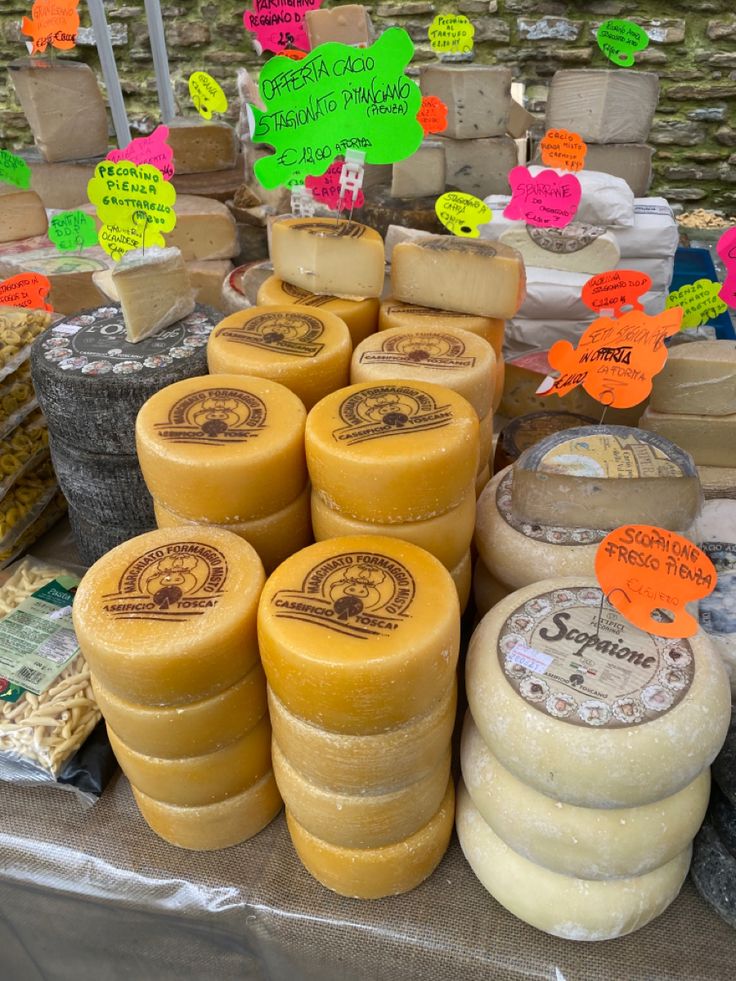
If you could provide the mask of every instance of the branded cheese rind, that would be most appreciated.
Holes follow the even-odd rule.
[[[314,490],[331,508],[365,521],[390,524],[431,518],[459,505],[477,472],[479,427],[476,413],[465,399],[445,387],[417,381],[388,380],[382,384],[358,383],[327,396],[310,411],[304,435],[309,472]]]
[[[275,221],[271,229],[271,257],[276,277],[315,294],[326,294],[357,300],[380,296],[384,285],[384,249],[382,237],[372,228],[357,222],[327,218],[306,218],[284,217]]]
[[[721,416],[733,415],[736,411],[736,342],[727,340],[707,340],[678,345],[670,349],[663,369],[654,379],[650,407],[654,412],[686,415]]]
[[[736,468],[736,411],[728,415],[686,414],[666,412],[657,412],[648,406],[640,420],[640,427],[654,436],[682,447],[682,451],[690,455],[698,466],[729,468]]]
[[[288,810],[285,816],[295,850],[308,872],[324,886],[341,895],[358,899],[373,899],[402,894],[416,887],[433,873],[447,850],[452,832],[454,819],[454,787],[451,779],[440,808],[428,823],[414,834],[402,840],[379,848],[365,849],[351,849],[329,844],[306,831]]]
[[[211,697],[184,705],[156,706],[133,703],[116,695],[93,676],[92,684],[96,700],[107,723],[127,747],[139,754],[170,759],[204,755],[215,751],[237,740],[256,725],[266,712],[266,693],[265,676],[260,664],[256,664],[241,681]]]
[[[691,455],[665,433],[658,434],[624,427],[602,425],[570,430],[548,436],[522,453],[514,466],[512,501],[513,514],[519,521],[575,528],[591,525],[609,530],[628,523],[650,524],[672,530],[686,530],[698,514],[702,501],[700,484]],[[736,432],[734,428],[734,459],[736,463]]]
[[[514,590],[502,582],[490,573],[481,557],[478,557],[473,568],[473,593],[477,616],[481,618],[498,602]]]
[[[301,494],[284,508],[270,515],[235,524],[221,525],[224,529],[246,540],[257,552],[267,573],[271,572],[287,557],[313,542],[310,505],[310,487],[306,485]],[[194,522],[171,511],[158,501],[153,501],[156,524],[161,528],[195,524],[210,525],[209,521]]]
[[[271,689],[289,711],[309,722],[335,732],[369,735],[400,726],[430,711],[444,696],[453,679],[458,655],[460,625],[458,599],[449,572],[431,554],[407,542],[378,536],[351,536],[318,543],[287,559],[269,578],[259,599],[258,634],[262,662]]]
[[[199,806],[183,807],[162,802],[144,794],[135,787],[131,788],[140,812],[152,830],[167,842],[178,847],[200,851],[227,848],[245,841],[260,832],[281,811],[282,803],[272,772],[270,770],[263,778],[240,793],[221,801]]]
[[[498,361],[502,359],[502,352],[505,323],[503,319],[474,315],[436,309],[416,304],[402,303],[391,297],[381,301],[378,325],[378,330],[383,331],[396,328],[412,331],[424,332],[430,330],[461,329],[483,338],[493,347]]]
[[[179,321],[194,311],[195,301],[186,267],[178,248],[150,248],[146,250],[133,250],[125,254],[112,271],[112,280],[117,295],[113,298],[120,302],[126,326],[126,338],[131,343],[136,343]]]
[[[150,532],[125,542],[102,557],[84,576],[75,596],[73,615],[76,637],[93,674],[105,687],[127,701],[153,705],[198,702],[242,680],[258,661],[256,634],[256,606],[265,578],[262,565],[254,549],[240,538],[220,529],[188,526]]]
[[[422,521],[410,521],[399,523],[374,523],[353,518],[329,507],[318,493],[312,491],[311,498],[312,523],[316,541],[350,535],[381,535],[401,539],[425,549],[437,558],[451,571],[462,561],[472,539],[475,520],[475,495],[473,485],[469,485],[459,504],[444,513]]]
[[[217,120],[207,120],[194,118],[174,119],[167,123],[169,130],[167,141],[174,151],[174,167],[177,174],[195,174],[228,170],[235,167],[237,158],[237,141],[233,127],[225,121]]]
[[[135,752],[123,743],[108,724],[107,731],[111,746],[121,768],[131,784],[144,794],[162,802],[182,806],[200,806],[223,800],[241,792],[254,784],[271,770],[271,732],[269,718],[265,716],[238,739],[208,754],[173,759],[149,756]]]
[[[420,66],[420,85],[423,96],[436,96],[448,107],[448,124],[443,133],[454,140],[466,141],[475,138],[502,136],[506,133],[511,104],[511,89],[512,73],[509,68],[495,66],[434,63]]]
[[[637,807],[619,808],[586,808],[562,803],[540,793],[507,770],[489,750],[468,712],[464,723],[461,753],[463,780],[471,799],[485,821],[499,838],[521,856],[538,865],[563,875],[595,880],[643,875],[671,861],[689,846],[701,825],[708,806],[710,787],[710,772],[707,767],[685,788],[665,799]]]
[[[210,336],[208,344],[208,365],[211,373],[233,373],[268,378],[285,386],[297,395],[308,409],[326,395],[348,384],[352,349],[351,336],[344,322],[328,310],[296,305],[255,306],[246,311],[232,314],[220,322]]]
[[[570,577],[543,580],[509,595],[484,617],[471,638],[466,665],[466,687],[470,710],[483,739],[500,762],[518,778],[555,800],[586,807],[627,807],[648,804],[680,791],[714,760],[726,737],[730,716],[730,691],[724,666],[703,630],[685,641],[656,637],[631,626],[614,608],[605,605],[599,622],[602,594],[595,578]]]
[[[463,329],[448,328],[438,329],[433,327],[426,331],[397,328],[381,331],[363,341],[353,352],[351,364],[351,383],[379,382],[389,379],[423,380],[449,388],[466,398],[481,419],[491,411],[494,389],[496,355],[490,345],[482,338],[470,335]]]
[[[275,276],[269,276],[258,289],[257,300],[258,305],[296,304],[331,312],[344,321],[348,328],[354,347],[377,329],[379,306],[379,300],[374,297],[358,300],[352,300],[334,296],[316,294],[291,284]]]
[[[393,252],[391,271],[391,294],[401,302],[422,305],[490,318],[506,319],[514,316],[521,305],[525,291],[525,275],[523,259],[516,249],[479,239],[467,239],[444,235],[432,237],[415,243],[407,242],[397,245]]]
[[[48,221],[43,202],[34,189],[26,190],[13,186],[0,184],[0,212],[2,219],[0,226],[0,243],[44,235],[48,227]]]
[[[168,509],[195,521],[235,524],[272,514],[290,505],[303,490],[307,480],[303,441],[306,412],[299,398],[279,383],[246,375],[224,374],[188,379],[157,392],[143,405],[136,420],[136,444],[141,468],[151,495]]]
[[[450,772],[451,755],[449,741],[430,771],[422,777],[388,792],[378,792],[370,783],[358,793],[335,792],[313,783],[310,775],[293,767],[274,739],[272,748],[273,770],[279,791],[289,812],[305,830],[316,837],[332,844],[348,848],[377,848],[395,843],[417,832],[431,819],[440,806],[445,795]]]
[[[330,731],[306,721],[290,712],[273,692],[268,688],[268,704],[274,738],[293,767],[309,775],[315,784],[338,793],[361,794],[370,786],[376,793],[389,793],[425,776],[436,767],[452,736],[457,703],[457,683],[454,678],[442,697],[428,712],[394,728],[370,735],[352,735]]]
[[[530,266],[584,273],[592,275],[615,268],[620,258],[620,251],[614,235],[603,227],[577,222],[571,222],[563,228],[539,228],[519,222],[515,226],[503,232],[498,240],[504,244],[514,248],[522,255],[526,266]]]
[[[457,812],[457,830],[462,850],[475,874],[494,899],[521,920],[547,933],[570,940],[598,941],[614,939],[641,928],[663,912],[677,897],[688,871],[692,850],[690,845],[668,863],[642,876],[596,881],[559,874],[532,863],[504,843],[486,823],[463,785],[458,789]]]
[[[656,73],[613,68],[583,69],[561,70],[555,73],[549,86],[545,120],[547,129],[564,129],[577,133],[584,141],[596,144],[645,142],[649,134],[659,94],[659,79]]]

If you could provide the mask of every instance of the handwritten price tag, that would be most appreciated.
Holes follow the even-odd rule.
[[[447,192],[437,199],[435,209],[438,219],[451,233],[460,237],[479,238],[479,225],[488,223],[492,217],[492,212],[483,201],[472,195],[461,192]]]
[[[649,44],[649,38],[645,31],[638,25],[626,20],[612,19],[604,22],[599,28],[596,35],[597,42],[599,47],[609,60],[622,67],[631,67],[634,63],[634,53],[646,49]]]
[[[652,525],[624,525],[614,530],[603,539],[596,553],[595,566],[596,577],[609,602],[633,625],[651,634],[669,638],[687,638],[698,631],[698,621],[686,611],[686,604],[707,597],[716,587],[717,572],[710,558],[686,537]],[[673,617],[669,622],[658,611],[665,611]]]
[[[253,9],[244,11],[243,20],[245,28],[256,35],[256,41],[262,50],[279,53],[286,49],[297,49],[308,51],[310,47],[304,23],[304,16],[307,11],[320,9],[322,0],[302,0],[297,4],[290,0],[254,0]]]
[[[198,71],[189,76],[188,85],[190,96],[195,107],[201,116],[206,119],[211,119],[214,112],[221,113],[227,111],[228,103],[226,95],[217,81],[204,71]]]
[[[148,164],[160,170],[164,180],[170,180],[174,174],[173,149],[167,142],[169,131],[168,127],[160,124],[150,135],[133,139],[124,148],[111,150],[107,155],[106,159],[114,162],[127,161],[137,164]]]
[[[547,130],[540,143],[541,157],[544,166],[575,172],[583,169],[587,146],[578,134],[563,129],[557,130]]]
[[[652,390],[652,378],[663,369],[668,353],[663,339],[679,331],[682,317],[682,309],[676,308],[653,317],[634,310],[617,319],[599,318],[583,332],[576,349],[568,340],[557,341],[548,352],[549,365],[561,373],[557,379],[547,378],[536,392],[540,395],[557,395],[561,397],[581,385],[588,394],[607,407],[626,408],[636,406],[646,399]]]
[[[684,310],[683,329],[693,329],[705,324],[726,311],[727,305],[719,295],[722,289],[722,283],[705,279],[701,279],[692,284],[686,284],[668,295],[665,304],[667,309],[678,306]]]
[[[318,177],[306,177],[305,184],[312,192],[314,199],[334,210],[340,210],[342,205],[341,199],[342,193],[340,185],[340,180],[343,164],[342,160],[334,161],[324,174]],[[359,189],[354,202],[348,193],[346,203],[353,208],[362,208],[365,202],[363,191]]]
[[[22,189],[29,189],[31,181],[31,171],[29,166],[23,159],[7,150],[0,148],[0,180],[18,187]]]
[[[0,306],[6,306],[39,309],[53,311],[52,307],[46,300],[51,288],[50,282],[44,275],[29,272],[15,275],[0,283]]]
[[[426,96],[422,98],[419,113],[418,111],[417,118],[426,136],[433,133],[440,133],[446,130],[448,121],[448,108],[437,96]]]
[[[464,54],[472,51],[475,28],[465,15],[453,14],[438,14],[433,20],[429,28],[428,33],[431,48],[436,52],[442,54]]]
[[[621,314],[626,306],[639,311],[644,309],[639,298],[651,288],[652,282],[648,275],[634,270],[612,270],[592,276],[584,285],[582,291],[582,299],[584,304],[595,313],[611,310],[616,317]]]
[[[736,228],[731,228],[722,235],[717,245],[717,251],[726,269],[726,278],[719,294],[721,300],[731,307],[736,307]]]
[[[48,236],[60,251],[68,251],[96,245],[98,240],[96,227],[93,217],[79,210],[61,212],[52,218],[49,225]]]
[[[49,46],[62,50],[71,50],[75,45],[80,22],[78,11],[79,0],[35,0],[32,9],[32,18],[22,17],[21,32],[32,39],[32,53],[44,53]]]
[[[526,166],[517,166],[510,171],[509,177],[512,193],[511,200],[503,212],[504,217],[513,220],[522,220],[531,225],[538,227],[565,227],[572,220],[579,205],[582,191],[579,180],[572,174],[560,176],[551,170],[545,170],[533,177]]]

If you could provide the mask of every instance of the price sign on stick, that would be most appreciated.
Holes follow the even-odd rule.
[[[292,0],[253,0],[252,10],[246,10],[243,15],[245,29],[255,34],[258,47],[263,51],[280,53],[286,49],[298,49],[302,51],[308,51],[310,47],[304,24],[304,16],[307,11],[319,9],[323,0],[301,0],[297,3]]]
[[[62,50],[69,50],[75,47],[80,21],[77,8],[79,0],[34,0],[31,18],[23,17],[20,31],[31,38],[32,44],[31,53],[44,53],[49,46]]]
[[[204,71],[198,71],[189,76],[188,85],[190,96],[195,107],[201,116],[206,119],[211,119],[214,113],[224,113],[228,107],[228,100],[223,90],[217,81]]]
[[[649,38],[645,31],[638,25],[626,20],[612,19],[604,22],[599,28],[596,35],[598,45],[609,60],[622,67],[631,67],[634,63],[634,53],[643,50],[649,45]]]
[[[440,133],[446,130],[448,121],[448,108],[437,96],[424,96],[421,101],[420,109],[417,115],[417,118],[425,134]]]
[[[173,149],[166,141],[170,132],[166,125],[159,125],[150,135],[133,139],[124,148],[111,150],[107,155],[106,159],[114,162],[127,161],[137,164],[149,164],[161,171],[164,180],[170,180],[174,174]]]
[[[722,235],[717,245],[717,251],[726,269],[726,279],[719,293],[720,299],[730,307],[736,308],[736,228],[731,228]]]
[[[5,182],[16,186],[22,189],[29,189],[31,182],[31,170],[27,163],[20,157],[4,149],[0,149],[0,182]]]
[[[320,177],[306,177],[305,186],[312,192],[313,198],[330,208],[337,211],[341,210],[341,205],[346,204],[352,208],[361,208],[365,202],[363,190],[358,190],[354,202],[350,199],[346,203],[341,200],[343,196],[340,181],[344,161],[337,159]]]
[[[103,227],[99,233],[100,244],[116,261],[129,249],[145,246],[166,246],[162,233],[171,231],[177,222],[174,207],[176,193],[172,184],[164,180],[162,173],[148,163],[137,166],[126,161],[115,162],[103,161],[96,166],[94,177],[88,182],[88,197],[94,205]]]
[[[590,278],[584,285],[582,291],[582,299],[584,304],[595,313],[610,311],[617,317],[624,312],[624,307],[629,307],[634,310],[643,311],[644,309],[640,301],[641,296],[651,288],[652,282],[648,275],[634,270],[622,270],[618,269],[598,274]]]
[[[462,14],[437,14],[429,27],[428,33],[431,49],[440,54],[466,54],[472,52],[475,28],[468,18]]]
[[[580,203],[581,193],[580,181],[572,174],[561,176],[552,170],[545,170],[533,177],[526,166],[517,166],[510,171],[509,177],[512,193],[511,200],[503,212],[504,217],[513,220],[520,220],[537,227],[564,227],[571,222]]]
[[[25,272],[13,276],[0,283],[0,306],[9,306],[38,309],[53,311],[52,307],[46,300],[51,288],[49,280],[39,273]]]
[[[488,223],[492,218],[492,212],[484,202],[472,195],[461,192],[447,192],[438,198],[435,205],[435,211],[440,221],[451,233],[460,237],[476,238],[480,236],[479,225]]]
[[[60,251],[70,251],[96,245],[98,241],[96,226],[93,217],[79,210],[63,212],[54,216],[51,220],[49,226],[48,237]]]
[[[583,169],[587,146],[579,134],[562,129],[557,130],[553,129],[546,132],[540,143],[541,159],[544,166],[575,172]]]
[[[723,287],[721,283],[705,279],[701,279],[691,284],[685,284],[668,295],[666,301],[666,308],[680,306],[684,311],[684,316],[682,324],[682,329],[693,329],[705,324],[726,311],[727,305],[721,297]]]

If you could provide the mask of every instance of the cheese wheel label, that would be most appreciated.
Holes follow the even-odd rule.
[[[407,365],[420,364],[424,367],[449,370],[475,367],[476,357],[465,356],[466,346],[460,338],[438,331],[417,331],[405,334],[395,335],[384,340],[379,351],[364,351],[358,360],[362,364],[398,364]]]
[[[536,596],[519,607],[505,620],[498,638],[498,656],[507,681],[523,700],[542,713],[574,725],[610,729],[627,728],[651,721],[664,715],[682,701],[692,685],[695,667],[692,649],[686,640],[667,640],[632,628],[618,612],[610,608],[605,610],[598,626],[602,594],[601,589],[585,586],[559,589]]]
[[[228,564],[224,553],[210,544],[190,540],[168,543],[147,551],[128,565],[121,574],[117,591],[105,596],[103,609],[113,620],[146,620],[183,622],[216,606],[223,593],[228,574]]]
[[[233,342],[299,357],[314,357],[324,349],[324,343],[317,343],[324,333],[324,327],[321,321],[315,317],[298,313],[284,312],[267,312],[250,318],[240,327],[232,327],[218,331],[217,336]]]
[[[509,469],[508,473],[503,477],[498,486],[496,494],[496,504],[499,513],[509,526],[526,537],[538,541],[554,545],[567,546],[584,546],[600,543],[606,536],[608,532],[604,530],[594,529],[558,527],[520,521],[514,517],[512,506],[513,469]]]
[[[271,600],[273,615],[279,618],[301,620],[361,640],[379,636],[389,636],[411,617],[410,612],[416,589],[415,579],[403,563],[385,554],[366,552],[350,552],[333,556],[314,566],[307,574],[300,589],[277,591]]]
[[[410,304],[395,304],[397,305],[388,304],[383,307],[383,312],[388,315],[397,315],[421,318],[427,320],[434,320],[439,316],[445,319],[452,319],[466,322],[473,325],[484,326],[493,318],[484,318],[479,316],[453,311],[440,310],[436,308],[423,307]]]
[[[486,240],[477,242],[448,235],[444,235],[421,242],[421,247],[436,252],[458,252],[469,255],[476,255],[488,259],[495,257],[499,251]]]
[[[607,230],[603,227],[584,223],[572,222],[563,228],[549,228],[526,225],[526,231],[532,241],[538,246],[548,252],[559,255],[573,254],[588,247]]]
[[[156,433],[162,439],[178,443],[195,442],[208,445],[221,445],[247,442],[257,437],[267,424],[267,409],[263,401],[253,393],[240,389],[209,387],[186,395],[171,406],[166,422],[155,424]]]
[[[280,281],[280,288],[283,293],[298,300],[299,304],[319,307],[336,300],[335,296],[313,294],[297,286],[287,283],[284,281]],[[346,303],[351,301],[342,301]]]
[[[352,394],[341,403],[339,410],[340,416],[346,425],[333,431],[333,439],[349,446],[397,434],[438,429],[450,425],[454,418],[452,407],[448,404],[441,405],[427,392],[409,386],[386,385],[366,388]]]

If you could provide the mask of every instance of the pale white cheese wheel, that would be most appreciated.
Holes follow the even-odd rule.
[[[523,921],[545,932],[564,939],[589,941],[614,939],[640,929],[664,911],[677,897],[688,871],[692,847],[688,847],[668,863],[642,876],[594,881],[560,874],[536,865],[520,855],[502,841],[486,823],[472,801],[466,788],[461,784],[458,791],[456,818],[457,833],[463,853],[480,882],[499,903]]]
[[[467,712],[462,736],[461,757],[463,780],[473,802],[486,822],[501,839],[524,858],[560,874],[595,880],[643,875],[672,860],[689,846],[703,821],[710,795],[710,772],[707,768],[681,791],[660,801],[634,808],[584,808],[562,803],[542,794],[517,778],[498,761],[484,742],[471,717]]]
[[[587,807],[632,807],[659,800],[681,790],[712,762],[724,742],[730,719],[730,691],[724,666],[704,630],[684,641],[655,637],[631,626],[607,603],[598,628],[602,594],[594,578],[572,577],[545,580],[511,594],[484,617],[471,638],[466,665],[466,691],[473,718],[490,750],[515,776],[556,800]]]

